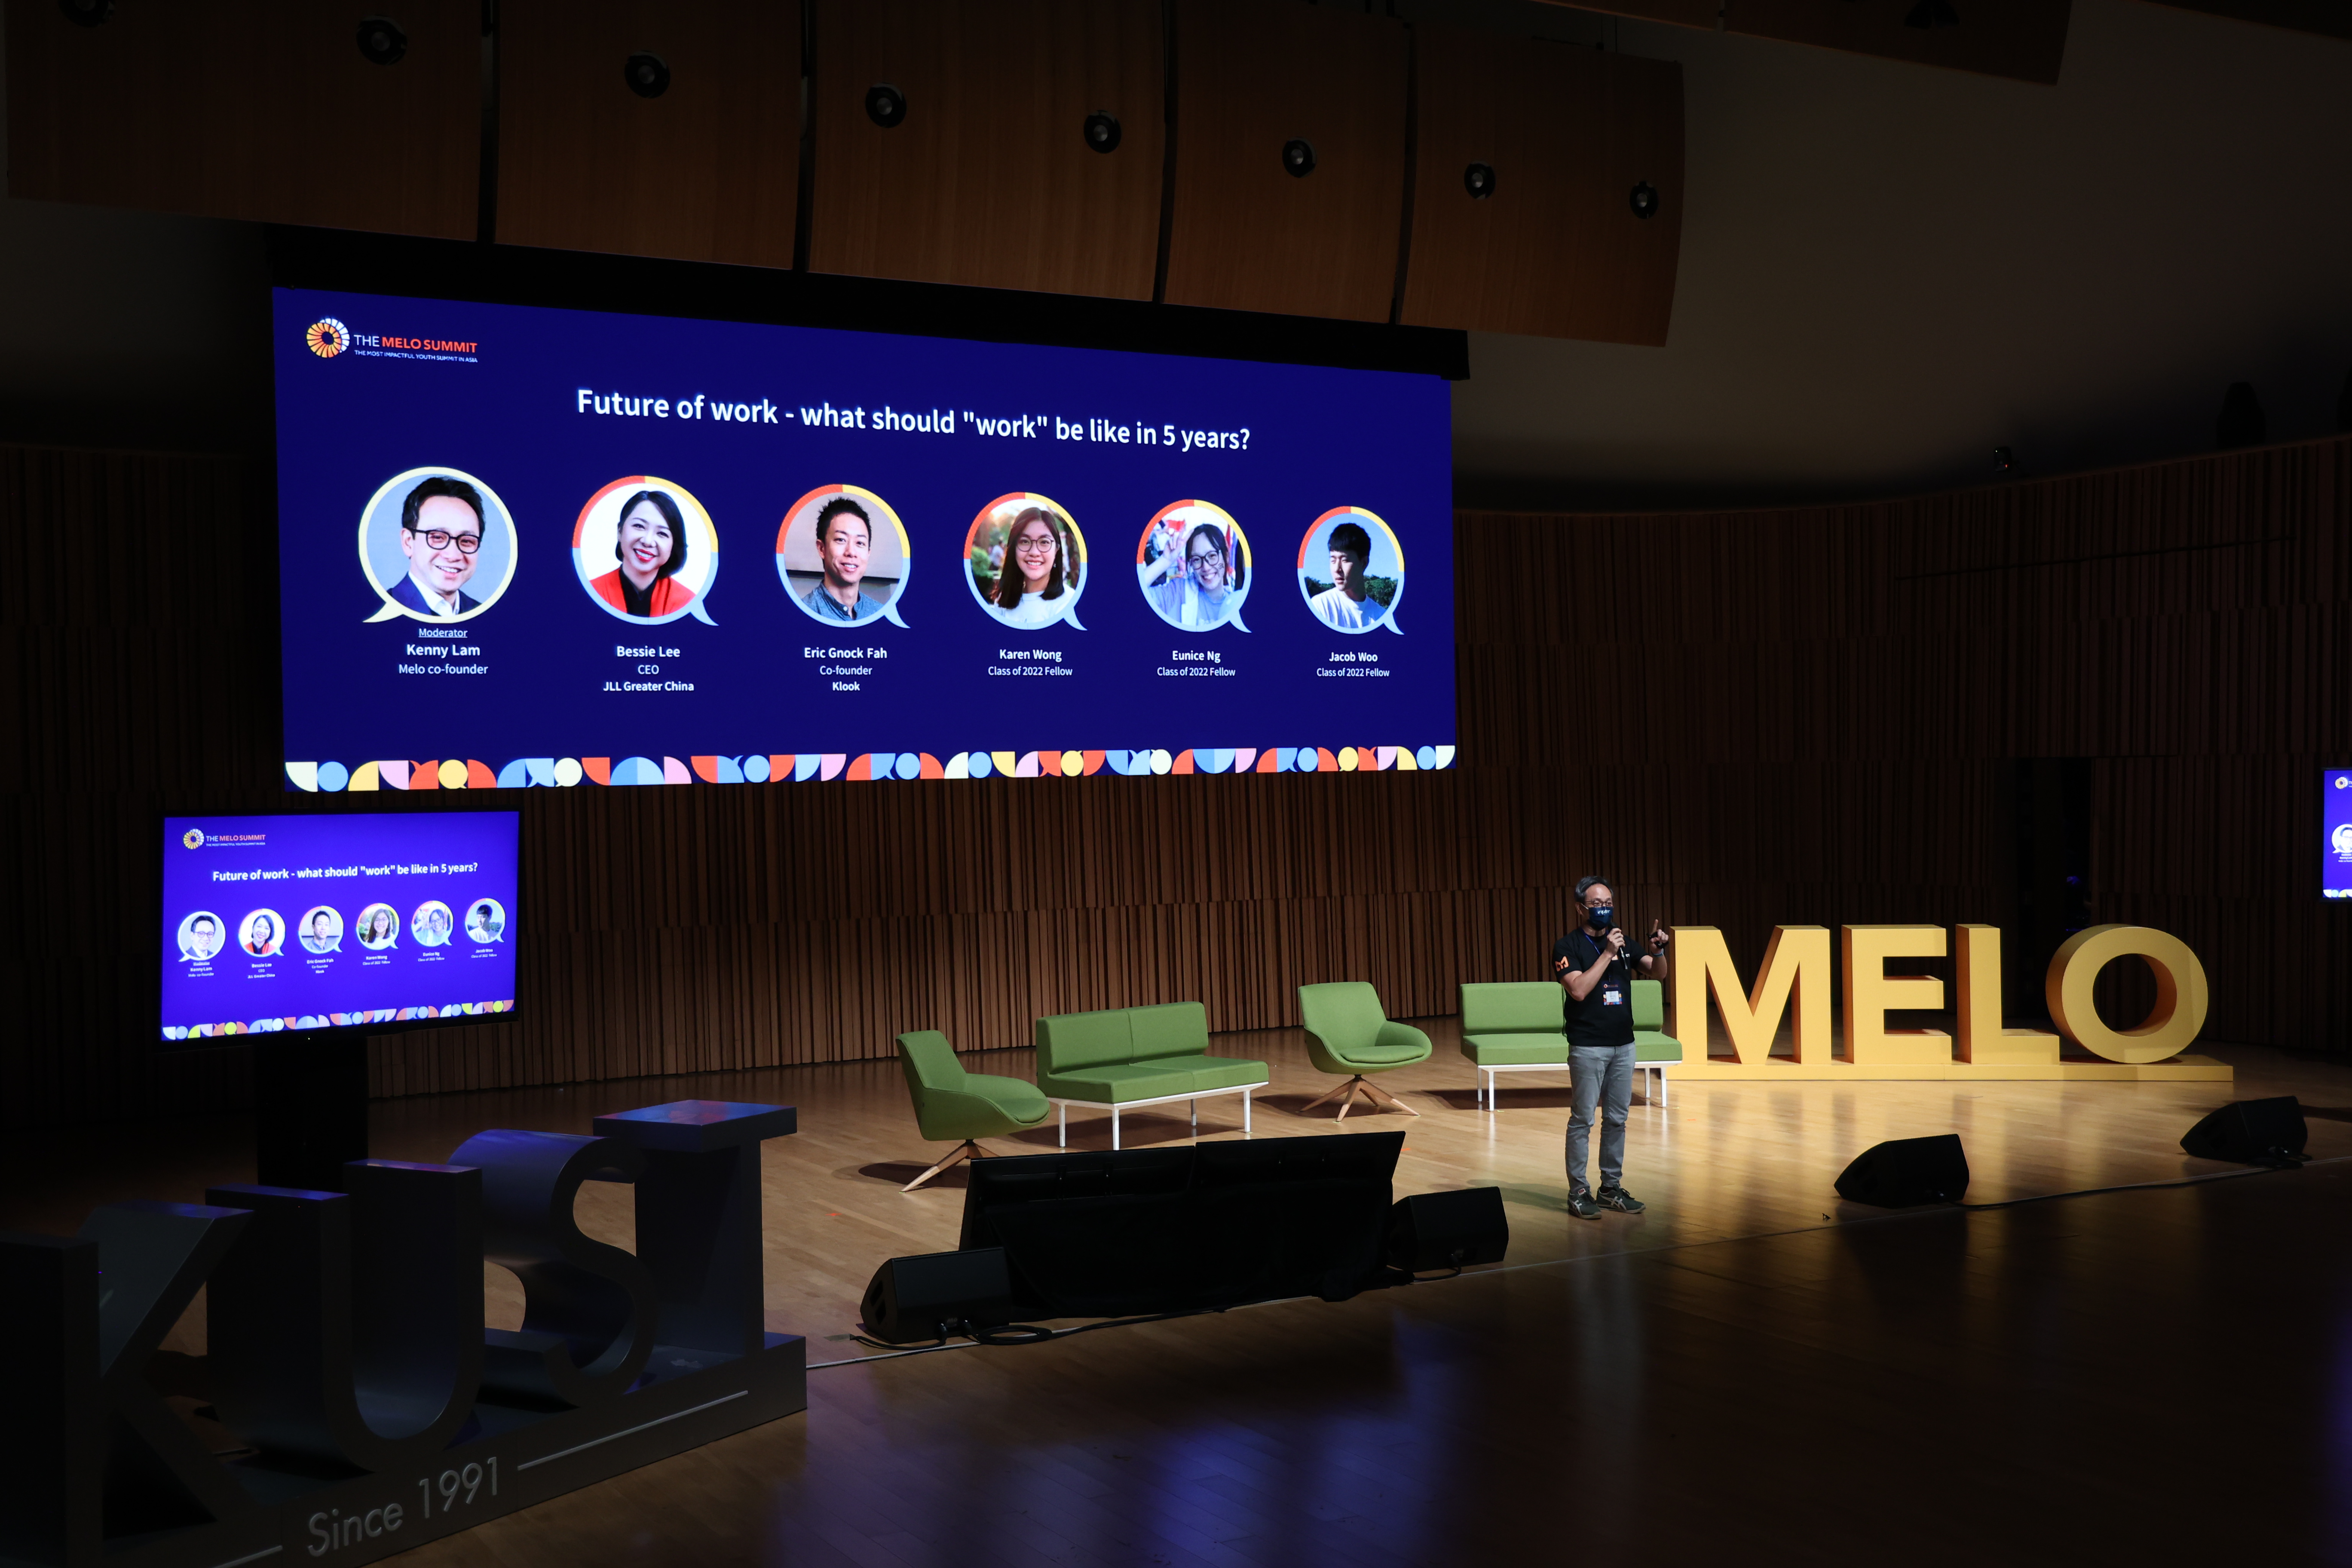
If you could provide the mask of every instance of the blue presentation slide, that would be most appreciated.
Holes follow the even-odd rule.
[[[281,289],[275,296],[286,762],[294,786],[319,789],[1197,772],[1414,769],[1452,765],[1455,736],[1449,384],[1435,375]]]
[[[2320,886],[2325,899],[2352,899],[2352,770],[2332,769],[2322,774],[2322,832],[2324,840]]]
[[[279,1030],[389,1026],[511,1011],[513,1005],[519,816],[510,810],[390,814],[173,817],[164,819],[161,1010],[163,1039],[183,1040]]]

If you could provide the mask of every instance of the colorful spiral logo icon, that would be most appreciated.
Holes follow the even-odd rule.
[[[310,350],[319,357],[331,359],[350,347],[351,337],[349,330],[340,320],[330,317],[314,321],[306,331],[306,343]]]
[[[204,843],[204,836],[200,829],[190,828],[183,836],[183,843],[189,849],[200,848]]]

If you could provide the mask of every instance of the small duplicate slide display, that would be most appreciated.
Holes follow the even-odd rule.
[[[509,1013],[515,996],[518,814],[511,811],[439,811],[391,814],[167,817],[163,824],[161,1034],[166,1042],[187,1042],[249,1033],[357,1028],[383,1032]]]

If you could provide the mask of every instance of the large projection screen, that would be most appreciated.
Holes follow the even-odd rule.
[[[274,290],[287,776],[307,789],[989,776],[992,773],[1394,770],[1451,766],[1455,737],[1449,385],[1434,374],[287,288]]]

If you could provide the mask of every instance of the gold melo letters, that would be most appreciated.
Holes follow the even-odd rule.
[[[1937,977],[1886,974],[1887,959],[1946,957],[1947,929],[1928,924],[1847,925],[1840,929],[1843,1032],[1832,1041],[1831,1010],[1832,931],[1817,925],[1776,927],[1753,987],[1744,987],[1719,929],[1679,927],[1668,986],[1674,1015],[1669,1027],[1685,1047],[1681,1079],[1983,1079],[2231,1081],[2231,1068],[2210,1058],[2180,1054],[2198,1037],[2210,1006],[2206,975],[2196,955],[2177,937],[2147,928],[2111,923],[2077,931],[2053,956],[2044,989],[2056,1034],[2003,1027],[2000,932],[1988,925],[1956,925],[1955,981],[1958,1038],[1940,1030],[1887,1028],[1889,1010],[1943,1010],[1947,984]],[[2133,1028],[2115,1029],[2100,1019],[2092,1004],[2093,983],[2108,962],[2135,954],[2147,962],[2157,982],[2157,1001],[2147,1018]],[[1709,1058],[1709,991],[1732,1054]],[[2063,1058],[2061,1037],[2100,1059]],[[1771,1055],[1785,1018],[1790,1055]]]

